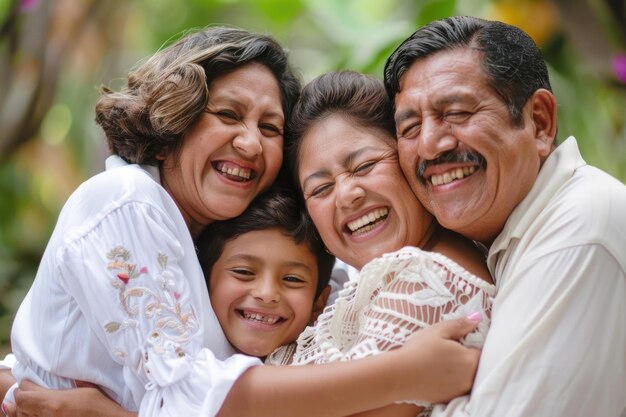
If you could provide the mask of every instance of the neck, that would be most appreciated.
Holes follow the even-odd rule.
[[[416,246],[423,250],[428,251],[432,251],[433,248],[440,239],[443,228],[439,224],[433,217],[430,221],[427,227],[425,232],[420,240]]]
[[[167,181],[167,177],[161,174],[161,183],[163,187],[167,192],[170,196],[176,205],[181,214],[190,233],[193,241],[195,241],[207,225],[194,221],[194,219],[189,212],[187,212],[184,208],[179,202],[176,195],[172,191]]]

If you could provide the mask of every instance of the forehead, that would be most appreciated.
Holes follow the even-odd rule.
[[[255,259],[263,263],[270,263],[290,265],[298,263],[311,267],[316,265],[316,259],[311,250],[305,242],[296,243],[295,239],[280,228],[267,228],[269,229],[257,230],[244,233],[225,243],[223,251],[223,255],[225,258],[242,254]]]
[[[301,170],[311,165],[327,164],[343,158],[348,154],[362,148],[387,150],[396,148],[394,138],[383,130],[364,126],[349,117],[338,114],[334,114],[313,124],[302,138],[302,142],[298,156]]]
[[[210,100],[226,100],[233,99],[237,101],[248,100],[250,104],[271,106],[282,114],[280,88],[277,79],[268,67],[258,62],[250,62],[217,77],[209,83]]]
[[[430,99],[449,100],[452,96],[467,97],[492,95],[493,93],[488,83],[487,76],[482,66],[482,55],[479,51],[468,48],[458,48],[456,49],[440,51],[414,62],[410,66],[400,79],[399,90],[395,98],[396,108],[400,107],[407,98],[426,97]]]

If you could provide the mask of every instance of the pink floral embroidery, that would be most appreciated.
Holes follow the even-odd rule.
[[[143,306],[143,316],[153,323],[149,338],[154,350],[158,353],[164,353],[163,343],[168,340],[178,346],[176,352],[177,356],[184,356],[184,353],[178,344],[187,342],[190,334],[197,330],[198,324],[193,308],[184,306],[180,302],[182,295],[176,288],[176,278],[173,272],[168,269],[168,257],[164,254],[158,254],[157,263],[161,269],[151,277],[156,284],[156,288],[148,286],[132,285],[132,281],[148,274],[148,266],[138,267],[136,263],[132,262],[130,251],[121,246],[117,246],[107,253],[107,257],[110,261],[106,268],[114,273],[110,284],[119,291],[120,305],[129,318],[122,321],[112,321],[105,324],[104,328],[106,332],[113,333],[129,327],[134,327],[138,324],[135,318],[138,314],[138,305]],[[141,298],[145,299],[145,303],[135,303],[130,301]]]
[[[107,269],[117,272],[116,276],[118,280],[113,280],[112,285],[117,288],[121,288],[127,285],[130,279],[136,279],[141,275],[147,273],[147,267],[144,266],[137,271],[137,265],[129,262],[130,256],[130,252],[122,247],[118,246],[109,251],[106,257],[112,261],[107,264]]]

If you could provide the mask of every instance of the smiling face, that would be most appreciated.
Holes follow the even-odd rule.
[[[535,94],[524,107],[521,125],[514,125],[505,104],[489,85],[480,63],[482,58],[479,52],[466,49],[455,49],[450,51],[442,51],[416,61],[401,78],[399,93],[395,97],[395,114],[401,167],[415,193],[444,226],[473,239],[490,244],[502,229],[510,213],[527,194],[535,181],[541,164],[550,152],[552,139],[544,137],[541,125],[544,121],[542,112],[533,107],[542,93]]]
[[[282,162],[284,120],[278,83],[268,68],[260,64],[251,62],[217,78],[210,83],[207,110],[185,136],[179,152],[171,152],[165,157],[162,167],[162,183],[177,203],[194,236],[205,226],[213,221],[231,218],[241,214],[255,196],[269,187],[276,177]]]
[[[298,178],[305,197],[307,209],[327,248],[340,259],[359,269],[373,258],[408,245],[419,245],[433,220],[431,216],[416,199],[401,172],[398,164],[396,148],[394,139],[381,130],[357,126],[350,120],[338,115],[333,115],[313,124],[301,139]]]
[[[278,229],[267,229],[246,233],[226,243],[221,255],[211,270],[209,293],[212,306],[228,340],[238,351],[253,356],[264,357],[280,346],[293,342],[311,320],[318,276],[316,258],[305,244],[296,244],[291,237],[285,235]]]

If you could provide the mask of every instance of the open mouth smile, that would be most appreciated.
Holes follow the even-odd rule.
[[[389,212],[389,208],[385,207],[381,207],[374,210],[366,214],[355,220],[348,222],[346,226],[349,232],[354,236],[358,236],[366,233],[374,229],[379,225],[385,221],[388,216]]]
[[[269,325],[274,325],[282,322],[286,320],[286,319],[282,317],[277,315],[255,312],[244,310],[237,310],[237,313],[245,320],[257,323]]]
[[[256,172],[251,169],[242,167],[236,164],[229,162],[221,161],[217,161],[212,164],[215,170],[219,172],[222,175],[230,180],[238,182],[244,182],[249,181],[257,177]]]
[[[438,174],[430,176],[430,183],[434,186],[443,185],[448,184],[452,182],[469,176],[475,173],[478,169],[474,166],[473,166],[459,168],[454,168],[442,174]]]

